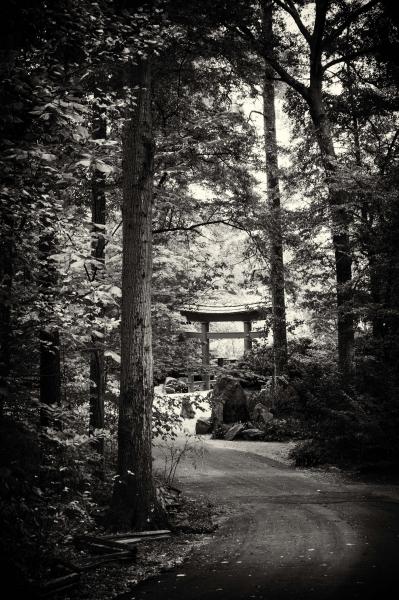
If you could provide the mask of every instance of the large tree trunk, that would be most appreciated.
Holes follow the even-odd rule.
[[[60,426],[59,421],[51,419],[51,407],[61,405],[61,373],[60,350],[60,340],[58,328],[52,321],[51,308],[52,298],[57,281],[57,272],[55,266],[49,261],[49,256],[55,252],[55,245],[53,225],[51,217],[46,214],[41,220],[42,232],[39,244],[39,253],[41,262],[40,285],[44,301],[46,305],[42,315],[42,324],[39,334],[40,360],[40,392],[41,414],[41,423],[44,427],[50,424]]]
[[[287,342],[284,269],[281,212],[281,203],[278,168],[278,154],[276,132],[275,99],[275,86],[274,81],[275,73],[272,67],[265,60],[265,69],[263,83],[263,101],[264,131],[266,162],[267,190],[270,220],[270,243],[271,279],[273,331],[274,363],[275,377],[286,373],[287,367]],[[267,0],[263,5],[263,28],[264,42],[269,54],[273,54],[273,17],[271,0]]]
[[[330,125],[323,103],[321,87],[321,82],[311,85],[309,97],[310,114],[315,128],[316,136],[326,176],[326,180],[329,192],[329,202],[331,218],[333,248],[334,246],[337,293],[338,362],[344,384],[351,384],[354,372],[354,328],[352,274],[352,252],[349,233],[349,218],[348,213],[349,195],[343,186],[342,177],[337,162]]]
[[[123,134],[123,251],[122,284],[121,349],[121,377],[118,434],[118,477],[115,483],[110,516],[111,524],[118,529],[139,528],[148,528],[155,525],[159,516],[152,476],[152,422],[153,376],[151,321],[152,225],[153,167],[154,145],[152,132],[150,88],[151,84],[150,65],[148,61],[141,61],[137,67],[131,67],[129,86],[135,96],[135,103],[125,123]]]
[[[92,268],[92,277],[99,279],[104,278],[105,258],[105,234],[106,212],[105,174],[94,167],[92,176],[92,256],[97,262]],[[100,335],[92,333],[91,339],[92,347],[90,355],[90,403],[89,431],[92,436],[96,430],[104,429],[104,400],[105,386],[104,363],[104,347],[102,331],[99,331]],[[94,139],[106,139],[106,119],[101,113],[100,108],[96,103],[92,135]],[[102,455],[104,450],[104,443],[102,438],[96,438],[93,444],[97,451]]]

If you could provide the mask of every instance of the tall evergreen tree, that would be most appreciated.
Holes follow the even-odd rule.
[[[123,250],[122,283],[121,348],[121,376],[118,431],[118,477],[115,483],[110,516],[112,524],[119,529],[136,527],[147,528],[158,521],[159,515],[152,476],[152,429],[153,371],[151,321],[152,230],[154,147],[151,108],[151,64],[148,58],[140,61],[137,66],[131,65],[128,70],[128,83],[131,95],[123,136]]]

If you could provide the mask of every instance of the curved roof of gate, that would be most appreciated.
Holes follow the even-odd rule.
[[[179,312],[186,317],[188,322],[202,322],[253,321],[265,319],[265,308],[259,305],[259,303],[252,303],[250,304],[224,306],[193,305],[184,307]]]

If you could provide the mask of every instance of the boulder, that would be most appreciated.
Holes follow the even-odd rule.
[[[225,423],[230,424],[249,420],[249,414],[246,395],[239,381],[235,378],[228,376],[222,376],[217,379],[212,395],[212,413],[215,424]]]
[[[265,409],[270,412],[273,405],[273,399],[272,392],[268,383],[260,390],[252,393],[248,397],[248,405],[251,416],[253,418],[254,411],[256,406],[260,404]]]
[[[211,433],[212,427],[211,419],[201,418],[199,418],[196,423],[195,433],[198,435],[203,435]]]
[[[265,424],[273,420],[273,415],[263,404],[259,403],[253,408],[252,419],[256,422]]]
[[[185,419],[193,419],[195,416],[195,410],[192,404],[191,400],[189,396],[186,397],[184,397],[183,396],[181,409],[180,416]]]
[[[239,423],[233,425],[226,433],[224,437],[225,440],[231,441],[235,439],[245,428],[243,424]]]
[[[271,412],[281,414],[288,413],[294,409],[298,402],[298,396],[296,390],[289,381],[286,376],[279,376],[274,379],[270,376],[260,391],[251,395],[249,399],[249,407],[252,419],[256,420],[254,413],[257,405],[260,404],[270,413]]]
[[[245,429],[245,430],[241,432],[241,438],[245,440],[254,441],[264,439],[264,432],[258,429],[254,428],[250,429]]]

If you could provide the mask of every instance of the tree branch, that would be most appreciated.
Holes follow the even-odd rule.
[[[247,41],[249,41],[254,51],[265,59],[273,68],[281,78],[283,82],[287,84],[298,92],[303,98],[308,99],[308,88],[294,77],[273,57],[267,52],[264,46],[255,37],[248,27],[244,25],[236,25],[234,28],[234,32],[238,33],[241,37]],[[224,25],[228,28],[230,26]]]
[[[381,0],[370,0],[370,1],[354,10],[351,13],[341,24],[341,25],[335,28],[330,34],[325,37],[325,43],[328,44],[337,39],[345,29],[349,27],[358,17],[367,12],[374,6],[378,4]]]
[[[381,170],[382,174],[385,174],[386,169],[389,162],[393,153],[394,148],[399,137],[399,130],[396,130],[396,131],[389,145],[385,158],[381,167]]]
[[[279,6],[291,16],[295,22],[299,30],[309,45],[311,41],[311,35],[310,33],[304,24],[292,0],[287,0],[284,2],[281,0],[274,0],[275,4]]]
[[[323,73],[331,67],[337,64],[344,62],[350,61],[373,52],[378,49],[378,46],[370,46],[357,51],[337,58],[330,61],[321,67]]]
[[[246,231],[244,227],[230,221],[221,219],[215,220],[209,220],[204,222],[198,223],[193,224],[188,226],[178,226],[156,229],[151,233],[156,234],[173,232],[184,231],[193,231],[201,227],[216,224],[223,224],[239,230]]]

